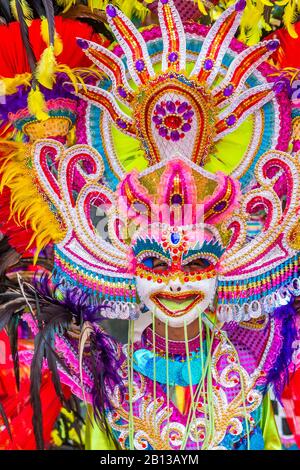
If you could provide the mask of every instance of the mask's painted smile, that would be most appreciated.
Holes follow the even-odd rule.
[[[205,226],[194,230],[187,230],[169,227],[160,233],[154,232],[151,237],[144,233],[136,239],[133,248],[133,252],[135,260],[135,268],[137,292],[141,301],[158,319],[172,327],[180,327],[191,323],[212,304],[216,291],[216,284],[218,264],[223,252],[223,248],[216,233],[211,233]]]
[[[157,306],[159,308],[167,315],[173,317],[179,317],[189,312],[196,304],[200,302],[204,299],[204,295],[202,292],[186,291],[187,292],[178,293],[160,292],[152,294],[150,297]]]

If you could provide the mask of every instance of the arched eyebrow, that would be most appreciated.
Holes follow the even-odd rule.
[[[182,258],[182,263],[186,264],[194,259],[200,258],[206,256],[216,260],[216,262],[219,260],[225,251],[225,250],[219,242],[215,240],[209,241],[205,240],[201,246],[198,241],[192,249],[188,249],[187,251],[183,253]]]
[[[165,250],[161,244],[159,242],[152,238],[137,238],[136,242],[135,243],[132,248],[134,253],[135,257],[139,257],[143,254],[146,253],[145,254],[149,255],[149,257],[156,255],[166,259],[171,262],[171,255],[169,251]]]

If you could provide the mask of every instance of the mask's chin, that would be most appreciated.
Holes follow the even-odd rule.
[[[150,311],[154,313],[156,317],[164,323],[168,323],[169,327],[179,328],[192,323],[208,308],[215,295],[216,287],[216,278],[205,279],[197,282],[190,282],[183,286],[181,292],[172,292],[168,284],[160,284],[137,277],[137,288],[140,299]]]

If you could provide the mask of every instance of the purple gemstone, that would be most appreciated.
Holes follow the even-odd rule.
[[[212,69],[214,64],[213,62],[214,61],[210,59],[206,59],[204,62],[204,69],[208,71]]]
[[[230,126],[234,125],[236,121],[236,116],[232,114],[228,116],[226,120],[227,125]]]
[[[188,123],[185,123],[181,128],[181,129],[183,132],[187,132],[190,131],[191,127],[192,126]]]
[[[170,135],[172,141],[176,142],[176,141],[180,140],[180,135],[178,131],[176,130],[174,131],[172,131]]]
[[[169,1],[170,0],[160,0],[162,4],[167,4]]]
[[[171,203],[174,204],[182,204],[182,196],[179,194],[174,194],[171,199]]]
[[[226,205],[226,201],[222,201],[215,205],[214,207],[214,211],[216,212],[220,212],[225,209]]]
[[[87,41],[83,39],[79,38],[77,38],[77,42],[78,46],[85,50],[89,48],[89,45]]]
[[[145,66],[145,64],[143,60],[141,59],[140,59],[136,61],[135,66],[137,70],[137,71],[142,72],[144,70]]]
[[[123,129],[126,129],[127,127],[127,126],[126,122],[121,119],[118,119],[116,122],[119,127]]]
[[[187,110],[188,104],[187,102],[185,102],[181,103],[178,107],[178,110],[177,108],[178,113],[182,114],[183,113]]]
[[[126,98],[127,97],[127,93],[123,87],[119,86],[118,89],[119,94],[122,98]]]
[[[190,110],[188,111],[183,114],[183,118],[186,120],[187,120],[191,119],[194,115],[194,111]]]
[[[166,114],[166,111],[165,110],[162,106],[158,104],[159,105],[156,105],[155,109],[157,113],[163,116],[167,115]]]
[[[152,119],[152,120],[155,124],[159,124],[158,125],[162,123],[162,118],[159,116],[154,116]]]
[[[170,113],[174,113],[176,109],[176,106],[174,102],[172,101],[167,101],[166,104],[166,108]]]
[[[239,0],[235,5],[235,10],[237,11],[241,11],[245,9],[246,4],[246,0]]]
[[[178,59],[178,54],[175,52],[171,52],[168,57],[169,61],[172,62],[176,62]]]
[[[161,127],[159,130],[159,135],[162,137],[166,137],[168,134],[168,129],[165,127]]]
[[[277,49],[279,46],[280,42],[277,40],[272,40],[268,42],[266,46],[269,51],[273,51]]]
[[[115,7],[113,5],[109,4],[108,6],[107,4],[106,11],[107,15],[111,17],[112,18],[116,17],[117,15],[117,11]]]
[[[233,92],[234,88],[235,87],[231,84],[230,84],[224,89],[223,94],[226,98],[227,97],[231,96]]]

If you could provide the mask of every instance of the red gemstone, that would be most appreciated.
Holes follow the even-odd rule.
[[[182,118],[179,116],[169,115],[164,118],[164,124],[170,129],[171,129],[175,130],[180,128],[182,124]]]

